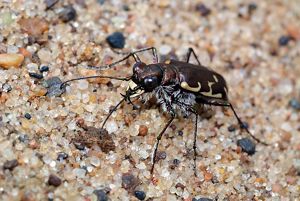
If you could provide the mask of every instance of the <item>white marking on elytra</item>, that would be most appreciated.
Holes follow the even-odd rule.
[[[209,97],[218,98],[222,98],[222,94],[221,93],[213,94],[212,85],[216,83],[214,82],[208,82],[209,90],[210,88],[209,92],[199,92],[202,94]]]
[[[201,85],[198,81],[198,87],[193,87],[189,86],[187,82],[182,82],[180,85],[182,88],[193,92],[199,92],[201,89]]]
[[[216,75],[213,75],[213,77],[216,83],[218,82],[218,79]]]

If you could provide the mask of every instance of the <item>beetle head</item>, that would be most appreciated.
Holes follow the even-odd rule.
[[[137,85],[142,87],[145,92],[149,92],[153,91],[156,87],[160,86],[163,76],[163,71],[159,65],[155,64],[146,65],[145,63],[141,62],[138,62],[134,64],[133,68],[133,72],[132,81],[136,83]]]

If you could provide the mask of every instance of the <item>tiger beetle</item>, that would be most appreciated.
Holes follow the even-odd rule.
[[[198,117],[203,110],[200,109],[205,105],[229,107],[233,112],[241,128],[245,129],[248,134],[257,142],[267,145],[265,142],[262,142],[251,133],[239,117],[228,99],[228,88],[225,80],[223,76],[209,68],[202,65],[199,60],[195,52],[192,48],[188,49],[186,61],[168,60],[162,63],[158,62],[157,50],[153,47],[138,50],[130,53],[121,59],[108,65],[96,67],[97,66],[89,66],[86,68],[97,70],[104,70],[112,67],[132,57],[134,58],[135,62],[133,66],[133,73],[131,76],[122,78],[120,77],[104,76],[99,75],[77,78],[66,81],[62,83],[61,87],[72,81],[93,78],[106,78],[125,81],[129,81],[125,94],[121,94],[123,98],[116,104],[103,121],[102,128],[103,129],[107,121],[114,111],[125,101],[135,106],[130,99],[144,97],[148,95],[152,95],[157,98],[157,103],[160,105],[164,112],[168,113],[170,117],[168,121],[157,137],[152,158],[151,174],[153,175],[154,167],[156,160],[156,155],[161,138],[176,116],[180,114],[188,117],[192,114],[195,115],[195,124],[193,145],[194,155],[194,170],[196,170],[196,155],[197,125]],[[141,61],[137,53],[152,51],[154,62],[151,64],[147,64]],[[189,63],[192,54],[199,65]]]

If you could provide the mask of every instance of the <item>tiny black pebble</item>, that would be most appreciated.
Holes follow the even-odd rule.
[[[241,129],[248,129],[249,127],[248,123],[246,122],[242,122],[242,124],[240,126]]]
[[[202,3],[198,4],[197,3],[196,10],[200,12],[201,15],[205,17],[206,16],[208,16],[211,12],[211,10]]]
[[[60,186],[62,182],[60,178],[55,175],[51,174],[49,177],[48,182],[48,184],[56,187]]]
[[[110,47],[115,48],[121,49],[124,48],[125,44],[125,38],[122,32],[115,32],[113,33],[106,38],[106,40],[110,46]]]
[[[180,160],[176,159],[174,159],[173,162],[174,165],[178,166],[180,164]]]
[[[12,86],[10,84],[4,83],[2,86],[2,88],[3,92],[7,92],[7,93],[11,91],[12,90]]]
[[[106,192],[103,190],[95,190],[94,193],[97,197],[97,201],[108,201],[108,197]]]
[[[26,134],[21,134],[18,138],[20,142],[27,143],[29,140],[29,136]]]
[[[68,22],[72,20],[76,20],[75,19],[77,15],[76,11],[73,7],[72,5],[67,5],[69,6],[65,6],[63,10],[60,12],[59,17],[63,22]]]
[[[27,119],[31,119],[31,115],[28,113],[27,113],[23,116]]]
[[[64,152],[60,152],[59,154],[58,152],[57,160],[60,161],[64,160],[68,158],[68,154]]]
[[[43,77],[43,75],[41,74],[36,73],[32,72],[29,72],[30,77],[32,77],[38,79],[42,79]]]
[[[292,98],[289,102],[289,104],[292,108],[296,110],[300,110],[300,103],[296,98]]]
[[[85,149],[85,146],[80,143],[74,143],[75,147],[79,150],[81,150],[81,151]]]
[[[143,191],[135,191],[134,193],[135,197],[139,199],[140,200],[144,200],[146,196],[145,192]]]
[[[41,66],[39,70],[41,73],[46,72],[50,71],[49,70],[49,67],[47,66]]]
[[[291,38],[288,36],[284,35],[280,37],[278,41],[278,42],[280,46],[286,46],[290,40]]]
[[[178,131],[178,135],[181,136],[183,136],[183,131],[179,130],[181,131]]]
[[[229,133],[230,132],[234,132],[236,129],[234,125],[230,125],[228,128]]]
[[[213,199],[207,198],[198,198],[200,199],[193,198],[192,201],[213,201]]]
[[[18,162],[16,159],[7,161],[3,164],[3,168],[4,170],[7,169],[11,171],[20,164]]]
[[[241,139],[237,141],[237,145],[241,147],[243,152],[245,152],[250,155],[253,155],[255,152],[256,145],[248,138],[245,138]]]
[[[249,13],[250,13],[257,9],[257,5],[253,2],[254,3],[251,3],[248,5],[248,9]]]

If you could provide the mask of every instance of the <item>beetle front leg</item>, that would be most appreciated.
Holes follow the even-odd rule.
[[[172,122],[173,121],[175,117],[175,113],[173,112],[171,113],[171,117],[163,129],[159,134],[156,139],[156,143],[155,145],[153,154],[152,159],[152,165],[150,173],[151,171],[151,175],[153,175],[154,167],[156,160],[156,156],[160,140],[161,140],[162,136],[165,132],[166,130]]]

